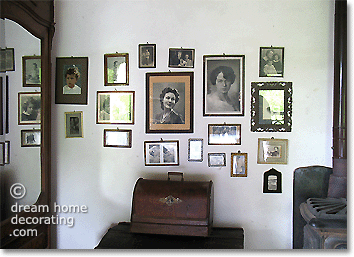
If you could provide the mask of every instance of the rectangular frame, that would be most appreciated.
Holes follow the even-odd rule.
[[[163,72],[161,73],[146,73],[146,133],[193,133],[193,94],[194,72]],[[165,95],[173,92],[175,100],[169,113],[164,114],[162,108]]]
[[[5,164],[5,144],[4,142],[0,142],[0,166],[4,166]]]
[[[231,153],[231,177],[247,177],[248,165],[248,157],[247,153]]]
[[[41,116],[40,118],[41,110],[41,93],[39,92],[19,92],[18,95],[18,125],[40,124],[41,122]]]
[[[226,166],[226,154],[224,153],[208,153],[208,166],[211,167],[222,167]]]
[[[179,166],[179,140],[167,140],[165,141],[144,141],[144,148],[145,166]]]
[[[3,77],[0,77],[0,135],[3,135],[4,133],[4,115],[3,117],[4,109],[4,104],[3,99],[4,101],[3,88]]]
[[[260,47],[259,68],[259,77],[283,77],[284,75],[284,47]]]
[[[56,57],[56,87],[55,104],[74,104],[87,105],[88,91],[88,57]],[[73,87],[67,85],[67,76],[69,76],[71,82],[70,84],[74,83]]]
[[[41,56],[23,56],[22,59],[22,69],[23,83],[23,87],[41,87]]]
[[[5,144],[4,147],[4,163],[6,164],[10,164],[10,141],[5,141],[4,144]]]
[[[81,111],[76,111],[74,112],[65,112],[65,132],[66,138],[83,138],[83,112]]]
[[[203,139],[201,138],[189,138],[188,141],[188,161],[195,162],[202,162],[203,160]]]
[[[132,130],[126,129],[104,129],[104,142],[103,146],[106,147],[126,148],[131,148],[132,146]]]
[[[226,124],[208,124],[208,145],[241,145],[241,124],[228,124],[224,123]]]
[[[135,97],[135,91],[97,91],[96,120],[96,124],[134,124]]]
[[[33,129],[31,130],[21,130],[21,147],[39,147],[41,144],[41,130],[39,129]]]
[[[195,53],[195,49],[175,48],[169,48],[169,60],[168,67],[175,68],[194,68]]]
[[[110,54],[104,54],[104,80],[105,86],[120,86],[129,85],[129,54],[127,53],[114,53]]]
[[[258,146],[257,163],[260,164],[287,164],[288,156],[288,139],[258,138]]]
[[[140,44],[138,45],[139,61],[139,68],[156,68],[156,44]]]
[[[13,71],[15,71],[15,61],[14,52],[14,48],[5,48],[0,50],[0,72]]]
[[[244,116],[245,82],[245,55],[203,55],[203,116]],[[219,95],[224,95],[222,100]],[[217,81],[218,76],[222,76],[218,79]]]

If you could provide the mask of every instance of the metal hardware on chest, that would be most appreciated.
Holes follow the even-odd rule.
[[[184,201],[182,201],[182,200],[177,197],[178,198],[176,198],[171,195],[168,196],[164,198],[160,198],[159,201],[169,206],[172,206],[174,204],[178,204]]]

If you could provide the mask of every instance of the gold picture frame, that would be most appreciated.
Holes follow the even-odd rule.
[[[75,111],[73,112],[65,112],[65,126],[66,138],[83,138],[83,112],[81,111]]]
[[[257,163],[260,164],[287,164],[288,158],[288,139],[278,139],[270,138],[272,139],[266,138],[259,138],[258,141],[258,148]]]
[[[231,177],[247,177],[248,165],[248,157],[247,153],[231,153]]]

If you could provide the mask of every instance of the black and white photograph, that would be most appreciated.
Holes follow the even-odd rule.
[[[23,81],[23,86],[26,87],[40,87],[41,85],[41,56],[24,56],[22,57]]]
[[[83,138],[83,112],[81,111],[76,111],[74,112],[65,112],[65,130],[66,138]]]
[[[247,153],[231,153],[231,177],[247,177]]]
[[[104,57],[104,76],[105,86],[120,86],[129,85],[129,54],[127,53],[115,53],[113,54],[105,54]]]
[[[15,63],[14,48],[5,48],[0,50],[0,72],[13,71],[15,71]]]
[[[208,166],[211,167],[221,167],[226,166],[226,154],[224,153],[208,153]]]
[[[41,122],[41,93],[33,92],[21,92],[19,93],[18,94],[18,125],[40,124]]]
[[[145,141],[144,144],[145,166],[179,166],[179,141],[171,140],[165,141]]]
[[[124,129],[104,129],[104,147],[108,147],[125,148],[131,148],[132,146],[132,130]]]
[[[258,156],[257,163],[260,164],[287,164],[288,152],[288,140],[286,139],[275,139],[259,138],[258,141]]]
[[[139,54],[139,68],[156,68],[156,44],[139,44],[138,48]]]
[[[282,176],[281,172],[273,168],[269,170],[263,173],[263,193],[282,193]]]
[[[208,124],[208,144],[211,145],[240,145],[241,143],[241,124]]]
[[[204,70],[203,79],[204,83],[203,92],[203,116],[244,116],[244,92],[245,84],[244,80],[245,66],[245,55],[205,55],[203,58]]]
[[[39,129],[33,129],[31,130],[21,130],[21,147],[39,147],[41,143],[41,130]]]
[[[284,47],[260,47],[260,54],[259,75],[261,77],[283,77],[284,71]]]
[[[177,68],[194,68],[195,49],[175,48],[169,48],[169,62],[168,67]]]

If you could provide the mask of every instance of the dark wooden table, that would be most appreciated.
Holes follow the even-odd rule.
[[[214,227],[210,236],[206,237],[182,236],[147,234],[129,233],[130,222],[122,222],[110,228],[95,248],[96,249],[244,249],[244,233],[243,228],[226,228]]]

